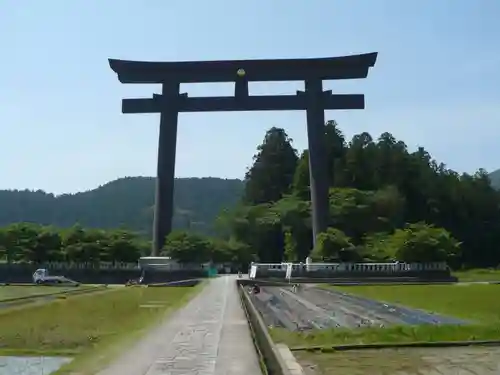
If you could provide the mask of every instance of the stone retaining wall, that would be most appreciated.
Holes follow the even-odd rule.
[[[262,356],[269,375],[291,375],[283,359],[279,353],[278,349],[274,343],[260,314],[245,291],[243,286],[247,280],[238,280],[238,291],[240,295],[243,306],[246,311],[250,326],[259,351]]]

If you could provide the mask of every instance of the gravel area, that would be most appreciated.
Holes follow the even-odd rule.
[[[336,327],[343,327],[352,328],[364,326],[378,326],[383,327],[391,325],[446,324],[466,324],[467,322],[454,318],[443,316],[429,312],[381,302],[336,291],[312,287],[303,287],[294,292],[291,287],[262,287],[261,292],[251,297],[266,322],[270,326],[286,328],[292,330],[299,330],[318,329]]]

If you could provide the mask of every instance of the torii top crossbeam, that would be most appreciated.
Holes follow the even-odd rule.
[[[109,59],[110,68],[117,74],[120,83],[141,84],[152,84],[173,81],[180,83],[194,83],[227,82],[235,81],[236,72],[241,69],[245,71],[245,81],[302,81],[308,79],[335,80],[340,79],[359,79],[367,77],[369,68],[374,66],[377,58],[377,52],[371,53],[329,58],[242,60],[200,61],[178,62],[152,62]]]

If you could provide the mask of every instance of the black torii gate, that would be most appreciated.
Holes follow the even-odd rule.
[[[110,68],[117,74],[120,83],[143,84],[162,84],[162,94],[153,94],[153,98],[129,99],[122,99],[122,113],[161,113],[160,122],[152,253],[153,257],[158,254],[172,228],[174,183],[178,116],[179,112],[250,111],[285,110],[305,110],[307,114],[307,127],[312,208],[313,239],[315,243],[317,235],[327,229],[329,217],[328,187],[324,141],[325,110],[354,109],[364,109],[364,94],[338,95],[323,90],[323,80],[356,79],[366,78],[370,67],[375,65],[377,53],[355,55],[330,58],[305,59],[245,60],[178,62],[152,62],[109,59]],[[248,81],[305,81],[305,91],[299,91],[294,95],[248,95]],[[188,97],[187,93],[179,93],[180,83],[208,83],[210,82],[235,82],[235,95],[226,97]]]

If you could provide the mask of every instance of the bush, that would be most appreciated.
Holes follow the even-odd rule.
[[[392,251],[397,260],[407,262],[452,262],[460,256],[460,243],[451,236],[449,232],[442,228],[438,228],[424,223],[409,224],[406,228],[396,230],[394,234],[388,237],[387,244]]]
[[[334,228],[328,228],[327,231],[318,235],[316,245],[311,254],[311,258],[315,261],[332,261],[339,260],[341,256],[348,257],[352,257],[352,251],[354,251],[354,247],[349,238],[345,233],[338,229]]]

